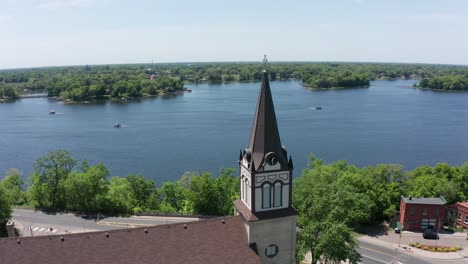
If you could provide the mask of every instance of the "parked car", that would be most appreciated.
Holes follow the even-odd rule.
[[[426,229],[423,233],[423,238],[426,239],[439,239],[439,238],[438,234],[433,231],[433,229],[428,229],[430,228]]]

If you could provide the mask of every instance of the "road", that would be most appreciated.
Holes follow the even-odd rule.
[[[398,250],[391,247],[387,247],[370,243],[365,241],[359,240],[360,246],[358,250],[362,257],[360,263],[365,264],[458,264],[456,263],[464,264],[468,264],[468,261],[460,259],[456,260],[439,260],[424,258],[417,256],[413,256],[407,253],[403,250]]]
[[[32,236],[51,235],[71,233],[76,233],[117,229],[130,228],[145,226],[167,224],[186,222],[198,221],[198,218],[174,217],[163,217],[135,216],[126,218],[120,217],[109,217],[96,221],[93,219],[84,219],[73,214],[48,214],[41,212],[31,210],[19,209],[14,209],[12,216],[12,219],[15,223],[15,225],[20,231],[23,236]]]
[[[362,258],[360,263],[367,264],[385,264],[390,263],[413,264],[431,264],[431,262],[427,262],[419,258],[414,257],[392,248],[382,246],[369,243],[364,241],[360,241],[360,246],[358,250],[361,254]]]

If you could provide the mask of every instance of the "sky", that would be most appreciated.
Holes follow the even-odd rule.
[[[468,1],[464,0],[322,0],[233,0],[229,1],[217,0],[0,0],[0,69],[48,66],[138,63],[231,61],[261,61],[264,53],[268,55],[269,61],[336,61],[381,62],[434,63],[441,64],[468,64]]]

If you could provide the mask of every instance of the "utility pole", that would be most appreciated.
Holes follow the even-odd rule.
[[[404,226],[402,224],[401,229],[399,235],[399,246],[400,248],[401,240],[401,239],[403,231]]]

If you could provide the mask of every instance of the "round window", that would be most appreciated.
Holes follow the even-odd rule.
[[[270,258],[271,258],[275,257],[278,253],[279,249],[277,245],[273,244],[271,245],[269,245],[265,250],[265,255]]]

